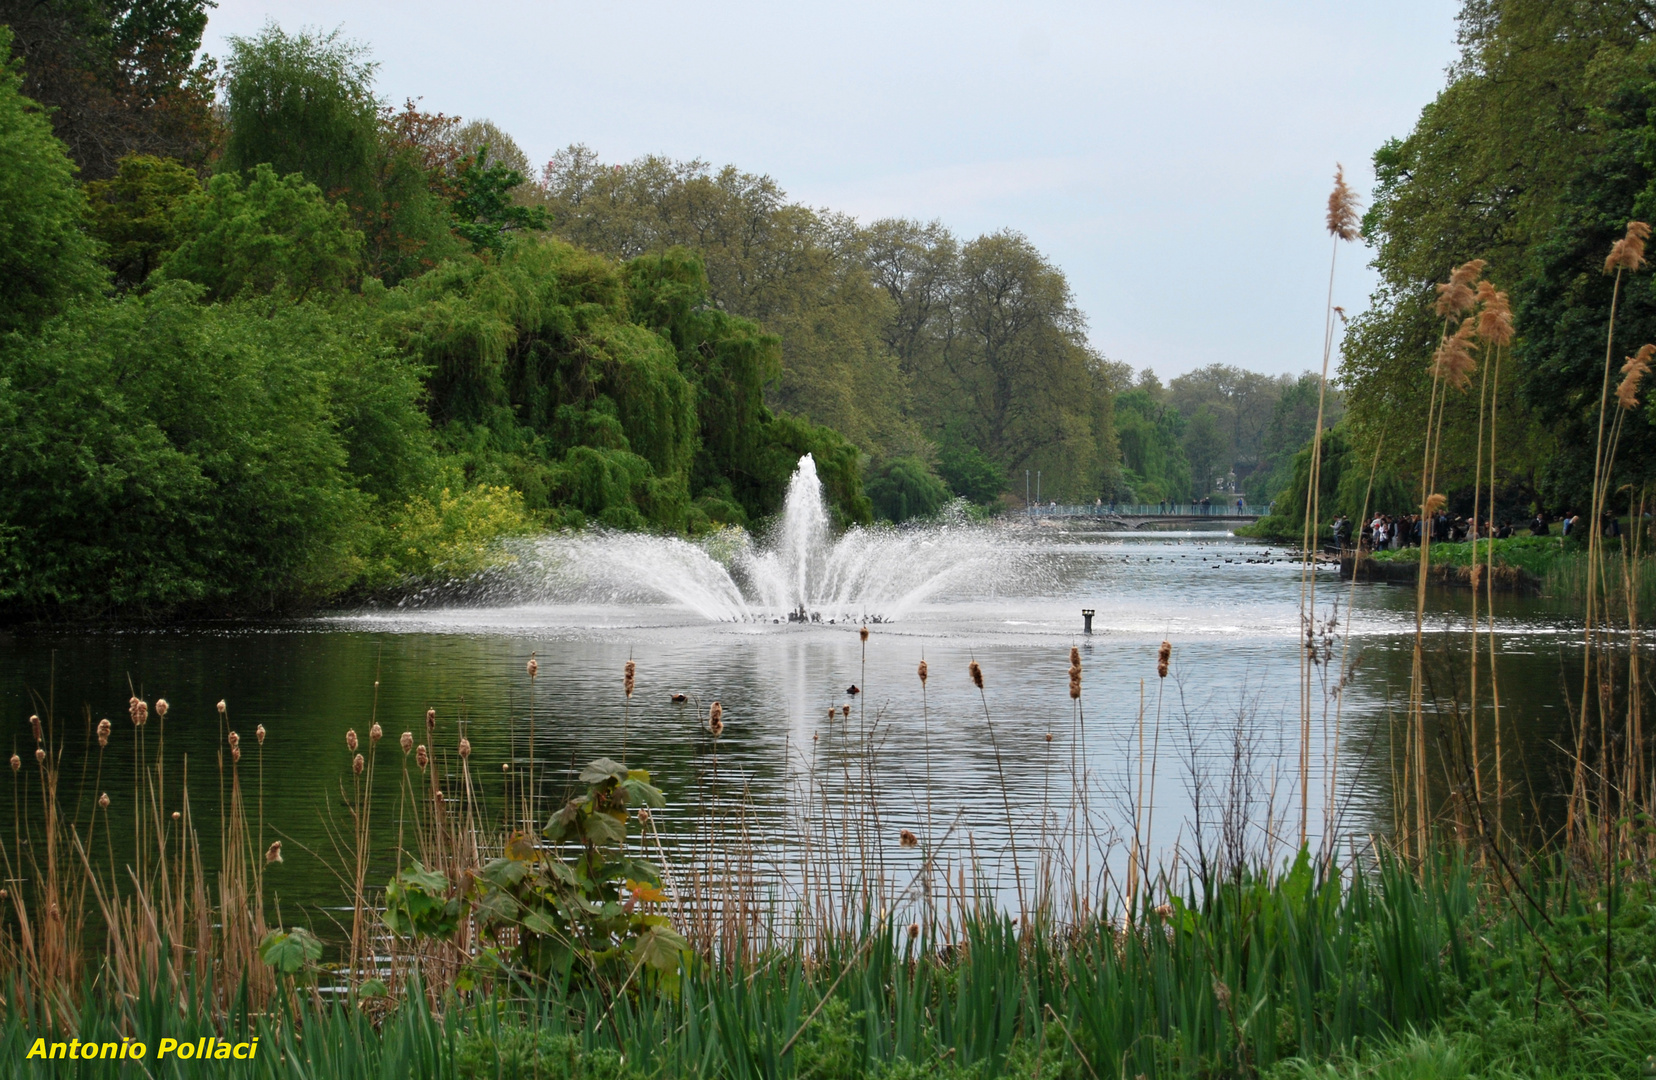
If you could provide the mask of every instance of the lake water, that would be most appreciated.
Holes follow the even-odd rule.
[[[0,736],[28,759],[30,712],[48,715],[64,748],[65,790],[77,794],[83,819],[99,789],[110,792],[112,821],[134,797],[128,691],[172,705],[164,727],[169,758],[187,754],[196,816],[208,820],[218,799],[219,699],[244,740],[243,782],[262,786],[265,839],[283,838],[285,858],[268,879],[288,918],[342,903],[335,838],[346,832],[353,778],[344,733],[381,721],[373,882],[384,883],[395,861],[395,813],[405,765],[396,736],[406,729],[425,742],[425,711],[437,710],[435,744],[449,765],[462,728],[471,741],[474,782],[491,813],[506,821],[503,763],[525,776],[531,751],[541,768],[543,796],[559,802],[573,770],[602,755],[650,769],[669,799],[659,825],[668,836],[689,836],[718,791],[723,814],[740,817],[762,872],[787,880],[796,855],[788,838],[829,799],[868,799],[875,843],[899,870],[916,858],[897,843],[903,828],[975,857],[1006,885],[1009,811],[1027,854],[1043,826],[1061,829],[1083,775],[1095,869],[1119,869],[1136,810],[1143,725],[1152,862],[1220,843],[1227,792],[1247,791],[1249,846],[1268,849],[1266,806],[1274,806],[1277,857],[1299,840],[1301,564],[1280,548],[1229,536],[1223,529],[1121,532],[1018,521],[860,534],[843,551],[821,533],[799,540],[804,568],[785,559],[786,537],[750,552],[631,537],[554,538],[524,551],[519,567],[462,605],[440,601],[258,625],[201,625],[113,632],[23,632],[0,638]],[[1360,837],[1386,832],[1392,819],[1393,724],[1406,710],[1414,612],[1413,588],[1343,584],[1330,569],[1317,577],[1318,617],[1338,613],[1332,664],[1315,669],[1310,829]],[[1553,742],[1566,732],[1565,672],[1579,672],[1579,624],[1543,598],[1497,597],[1503,715],[1512,816],[1549,815]],[[1434,687],[1443,698],[1465,681],[1467,593],[1433,592],[1427,626]],[[1342,653],[1357,663],[1339,708],[1338,821],[1325,820],[1336,670]],[[39,804],[33,761],[14,777],[13,819]],[[1078,709],[1068,695],[1069,649],[1079,647],[1085,676]],[[116,725],[110,749],[99,759],[90,729],[103,716]],[[722,703],[725,729],[715,742],[702,721],[712,700]],[[1157,679],[1157,647],[1172,643],[1170,677]],[[630,703],[621,690],[627,660],[638,670]],[[974,659],[985,673],[982,697],[967,676]],[[1091,636],[1082,634],[1081,608],[1096,610]],[[250,735],[262,723],[269,736],[260,756]],[[823,621],[785,621],[801,605]],[[1239,755],[1249,782],[1234,783]]]

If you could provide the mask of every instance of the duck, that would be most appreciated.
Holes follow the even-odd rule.
[[[857,685],[853,684],[845,691],[849,695],[854,696],[862,692]]]
[[[671,702],[675,704],[682,704],[686,703],[688,699],[686,694],[681,693],[672,693],[670,697]]]

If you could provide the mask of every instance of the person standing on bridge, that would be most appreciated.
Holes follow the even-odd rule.
[[[1239,497],[1236,503],[1237,513],[1240,517],[1244,512],[1244,498]]]

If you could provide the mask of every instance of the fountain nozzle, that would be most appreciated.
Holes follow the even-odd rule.
[[[1084,633],[1088,635],[1092,634],[1092,621],[1095,613],[1095,609],[1087,608],[1089,609],[1082,609],[1081,613],[1084,621]]]

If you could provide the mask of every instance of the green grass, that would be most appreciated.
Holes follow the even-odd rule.
[[[135,1038],[261,1037],[256,1062],[160,1063],[151,1050],[145,1071],[111,1062],[45,1063],[25,1059],[31,1042],[47,1029],[38,1013],[12,1004],[0,1025],[0,1055],[6,1074],[27,1077],[225,1077],[362,1080],[409,1076],[471,1080],[686,1077],[787,1078],[1198,1077],[1637,1077],[1656,1044],[1656,896],[1645,883],[1618,886],[1615,921],[1617,966],[1605,997],[1602,896],[1562,862],[1540,869],[1524,883],[1534,902],[1519,918],[1503,890],[1447,854],[1417,875],[1385,862],[1361,876],[1323,876],[1304,860],[1286,872],[1190,888],[1163,916],[1147,910],[1132,933],[1099,922],[1081,930],[1020,935],[1009,921],[986,915],[951,949],[921,940],[911,949],[906,927],[869,924],[861,936],[808,959],[795,950],[773,952],[749,966],[701,961],[672,993],[525,986],[444,998],[434,1010],[417,989],[386,1007],[319,1003],[300,993],[266,1016],[206,1016],[204,994],[117,1001],[88,988],[72,1027],[82,1039]],[[11,986],[6,1002],[30,1000]]]
[[[1515,536],[1510,538],[1472,542],[1434,542],[1429,549],[1430,563],[1434,565],[1469,566],[1475,561],[1482,564],[1488,556],[1490,544],[1494,545],[1495,563],[1519,568],[1543,578],[1563,563],[1578,557],[1585,559],[1585,550],[1576,551],[1566,548],[1558,537]],[[1379,562],[1419,562],[1419,547],[1410,547],[1397,550],[1385,550],[1374,552],[1372,557]]]

